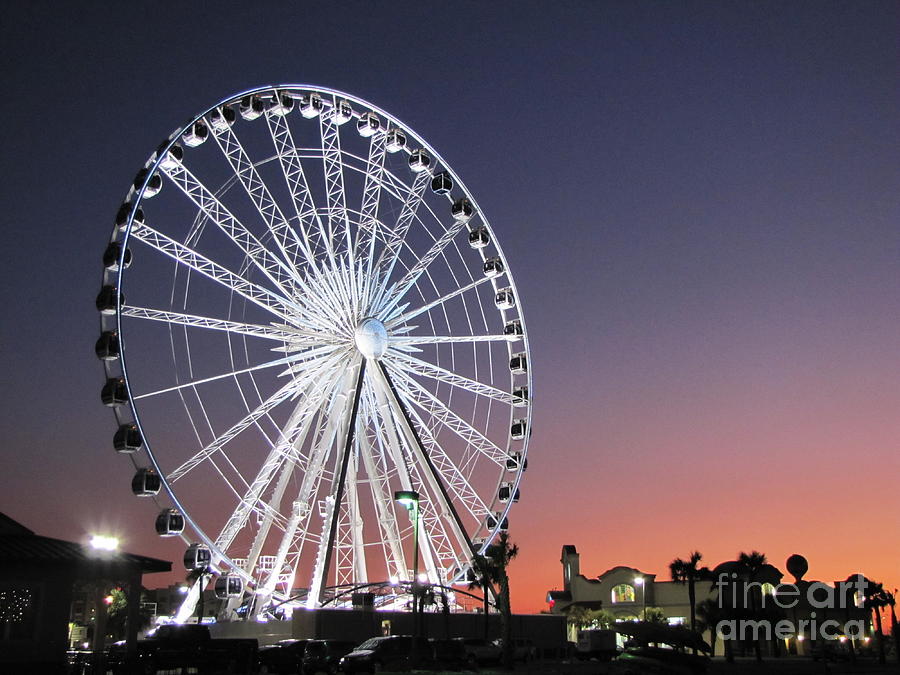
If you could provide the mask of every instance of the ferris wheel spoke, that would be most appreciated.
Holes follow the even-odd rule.
[[[370,138],[369,153],[367,158],[359,225],[360,232],[358,236],[360,252],[365,258],[366,262],[365,285],[362,296],[367,297],[370,290],[378,231],[378,213],[385,170],[386,142],[386,135],[377,133]]]
[[[463,544],[463,551],[472,551],[471,540],[440,476],[425,447],[392,379],[384,362],[378,362],[376,382],[387,390],[388,400],[400,424],[400,428],[406,437],[407,442],[422,469],[423,476],[432,496],[439,501],[445,521],[452,527],[456,540]]]
[[[406,346],[424,345],[431,344],[462,343],[493,342],[514,342],[516,337],[504,334],[498,334],[496,335],[470,335],[448,336],[415,336],[393,337],[389,338],[389,346],[399,348]]]
[[[488,505],[484,501],[476,492],[459,467],[447,454],[439,443],[421,415],[415,409],[409,409],[411,417],[419,424],[418,428],[423,442],[427,447],[430,457],[441,475],[446,479],[448,490],[455,494],[459,503],[463,504],[475,522],[481,522],[489,513]]]
[[[378,282],[374,289],[374,296],[371,300],[371,306],[377,306],[381,303],[392,273],[401,252],[406,236],[424,196],[425,190],[431,179],[431,173],[426,169],[416,174],[411,191],[405,199],[396,223],[389,235],[388,242],[381,253],[372,276]]]
[[[391,328],[400,325],[430,310],[483,284],[491,281],[491,278],[485,276],[473,281],[422,306],[400,315],[406,307],[405,305],[397,306],[388,315],[379,315],[387,327]]]
[[[376,312],[383,315],[390,312],[396,305],[413,287],[427,267],[433,262],[466,226],[466,221],[455,221],[445,232],[393,287],[385,302]]]
[[[366,359],[360,358],[348,372],[357,371],[356,382],[352,389],[344,392],[344,404],[339,406],[339,409],[346,409],[352,392],[352,402],[342,418],[340,429],[339,438],[345,441],[341,453],[335,458],[338,468],[330,497],[331,509],[326,515],[326,521],[323,530],[324,539],[320,544],[314,568],[312,584],[310,588],[308,602],[315,602],[321,604],[325,584],[330,568],[337,532],[338,521],[343,498],[356,427],[356,422],[366,369]]]
[[[375,450],[365,428],[365,419],[374,429],[379,423],[375,414],[375,408],[372,398],[373,394],[371,386],[365,388],[363,401],[364,419],[357,433],[359,452],[367,475],[373,502],[375,506],[375,518],[381,533],[380,541],[387,566],[388,577],[397,576],[405,569],[405,561],[401,545],[388,472],[375,455]],[[385,451],[381,443],[381,435],[375,430],[376,442],[379,446],[378,457],[385,458]]]
[[[423,376],[461,388],[471,393],[493,399],[503,403],[513,405],[515,399],[510,393],[497,388],[452,372],[441,367],[407,354],[392,354],[392,365],[412,374]]]
[[[335,230],[335,224],[344,231],[345,244],[352,267],[354,258],[353,252],[354,246],[347,211],[339,130],[339,126],[334,123],[334,106],[327,111],[323,111],[319,116],[320,131],[326,190],[328,231],[332,239],[336,239]]]
[[[326,396],[327,390],[316,381],[306,383],[304,399],[299,402],[287,424],[282,431],[281,439],[271,449],[267,457],[238,506],[221,531],[217,540],[217,547],[227,548],[245,525],[250,514],[257,508],[264,490],[269,486],[276,471],[287,461],[296,461],[297,451],[294,444],[299,436],[305,433],[306,426],[311,424],[316,412]]]
[[[162,389],[135,395],[132,399],[139,400],[205,384],[223,379],[282,365],[293,363],[306,358],[316,349],[306,352],[278,359],[253,366],[187,382]],[[333,346],[319,348],[320,353],[327,353],[334,350]]]
[[[284,328],[239,322],[228,320],[128,305],[124,305],[121,309],[121,316],[126,317],[143,319],[184,326],[216,330],[281,342],[293,341],[300,337],[310,339],[309,346],[314,344],[312,340],[322,335],[317,333],[295,331]]]
[[[295,271],[298,266],[298,249],[302,252],[308,252],[288,223],[287,219],[272,196],[267,185],[260,176],[254,164],[231,126],[227,125],[223,127],[213,128],[213,135],[220,149],[232,168],[274,239],[284,257],[293,271],[291,275],[295,281],[302,281]]]
[[[334,365],[336,361],[334,357],[320,362],[315,369],[310,370],[304,377],[294,379],[286,384],[244,417],[206,446],[167,475],[167,481],[173,483],[178,481],[208,458],[223,449],[225,445],[252,426],[256,425],[261,418],[268,415],[281,403],[301,393],[305,387],[310,387],[315,382],[320,380]],[[281,433],[286,436],[287,429]],[[275,445],[270,441],[270,445]]]
[[[296,275],[283,261],[276,257],[219,201],[217,197],[178,160],[173,159],[162,167],[162,172],[213,222],[284,295],[290,295]],[[225,132],[216,132],[214,136],[222,148],[224,141],[219,136]],[[242,181],[246,180],[245,174],[235,169]],[[242,151],[236,140],[231,145]],[[228,157],[228,151],[224,147],[223,151]],[[262,215],[263,210],[258,206]],[[247,164],[252,167],[248,160]]]
[[[277,114],[270,110],[265,115],[268,127],[294,206],[302,232],[301,247],[311,268],[316,268],[315,252],[309,245],[313,229],[318,230],[319,238],[323,245],[330,261],[334,263],[334,250],[318,212],[307,181],[301,159],[285,116]]]
[[[293,382],[289,382],[230,428],[166,476],[167,481],[173,484],[186,475],[196,467],[216,453],[241,433],[252,426],[261,418],[266,415],[281,403],[289,399],[297,388]]]
[[[407,435],[409,430],[403,431],[402,414],[395,408],[389,387],[379,378],[372,378],[373,404],[373,410],[382,424],[375,427],[380,447],[383,451],[382,460],[385,464],[390,463],[395,467],[400,485],[403,490],[422,490],[426,483],[420,474],[414,458],[415,452],[410,444],[414,439]],[[424,525],[420,521],[419,526],[420,553],[427,570],[431,571],[435,569],[430,543],[424,529]],[[406,578],[408,567],[401,547],[400,555],[396,558],[399,565],[398,578]],[[402,541],[402,535],[393,500],[389,507],[395,510],[393,522],[397,539]],[[403,448],[408,448],[408,460]]]
[[[249,281],[187,247],[146,225],[135,223],[131,231],[132,236],[188,268],[220,284],[266,310],[280,317],[285,321],[291,323],[293,314],[290,309],[293,303],[286,298]],[[307,328],[316,328],[311,324],[305,324]],[[293,322],[299,321],[294,317]]]
[[[393,370],[400,378],[399,386],[407,395],[407,399],[415,404],[422,410],[462,439],[471,447],[499,466],[505,467],[507,456],[505,451],[499,447],[446,405],[426,388],[401,370]]]

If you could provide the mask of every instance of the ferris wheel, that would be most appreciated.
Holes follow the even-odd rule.
[[[141,167],[120,209],[105,253],[102,287],[97,299],[102,331],[96,347],[107,377],[100,398],[116,415],[114,449],[134,462],[133,493],[157,503],[156,531],[162,536],[179,536],[187,543],[186,566],[208,566],[232,611],[254,598],[253,613],[298,594],[307,607],[321,606],[340,590],[388,580],[410,581],[418,560],[430,583],[448,586],[464,579],[472,561],[508,523],[509,509],[518,499],[531,428],[531,362],[519,295],[492,227],[458,176],[421,137],[388,113],[356,97],[319,86],[285,85],[251,89],[215,104],[169,136]],[[416,497],[415,519],[397,501],[397,492]],[[181,612],[189,614],[205,580],[201,574]]]

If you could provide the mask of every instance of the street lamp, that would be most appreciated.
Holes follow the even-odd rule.
[[[418,637],[419,632],[418,607],[418,585],[419,531],[419,496],[418,492],[410,490],[402,490],[400,491],[395,491],[394,498],[396,502],[402,505],[410,512],[413,523],[414,531],[414,557],[412,586],[413,596],[413,605],[414,637]]]
[[[646,593],[645,580],[643,576],[637,576],[634,580],[635,584],[641,587],[642,591],[642,615],[641,620],[646,622]]]

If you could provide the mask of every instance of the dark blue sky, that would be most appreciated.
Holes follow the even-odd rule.
[[[612,564],[635,564],[660,573],[671,558],[698,547],[714,559],[751,547],[767,550],[777,564],[793,551],[810,554],[812,572],[836,579],[853,559],[897,583],[898,526],[879,501],[897,494],[900,294],[897,259],[900,244],[899,5],[893,2],[496,2],[143,3],[27,3],[7,3],[0,25],[3,245],[3,403],[0,407],[1,510],[46,534],[75,539],[100,526],[119,529],[136,551],[177,560],[181,547],[152,538],[152,509],[129,495],[130,465],[110,449],[111,417],[98,401],[102,372],[91,351],[99,325],[92,306],[114,213],[137,169],[165,135],[211,103],[251,85],[286,82],[320,84],[353,93],[393,113],[428,140],[466,181],[493,224],[515,273],[531,333],[536,403],[531,465],[511,530],[524,549],[517,607],[534,610],[557,579],[556,554],[561,544],[575,543],[596,561],[596,574]],[[854,533],[846,558],[832,553],[831,529]],[[859,532],[859,520],[871,509],[884,514],[876,531]],[[797,528],[772,527],[782,513],[805,513]],[[854,504],[834,515],[834,502]]]

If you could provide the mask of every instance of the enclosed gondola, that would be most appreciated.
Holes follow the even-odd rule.
[[[160,491],[161,487],[161,479],[158,473],[152,468],[138,468],[132,480],[132,490],[134,495],[140,497],[149,497],[157,495]]]
[[[184,566],[186,570],[190,571],[205,570],[210,566],[212,559],[212,554],[209,547],[200,543],[192,543],[186,550],[183,557]]]
[[[177,536],[183,532],[185,525],[185,521],[184,516],[176,509],[172,508],[168,508],[162,510],[156,518],[155,527],[157,534],[163,537]]]
[[[143,440],[137,425],[130,423],[120,425],[113,438],[113,444],[116,452],[127,454],[133,453],[141,449],[143,444]]]
[[[101,391],[101,401],[108,407],[118,407],[128,403],[128,393],[124,378],[108,378]]]
[[[209,130],[205,123],[199,120],[191,125],[182,135],[182,141],[189,147],[196,147],[205,142],[209,135]]]

